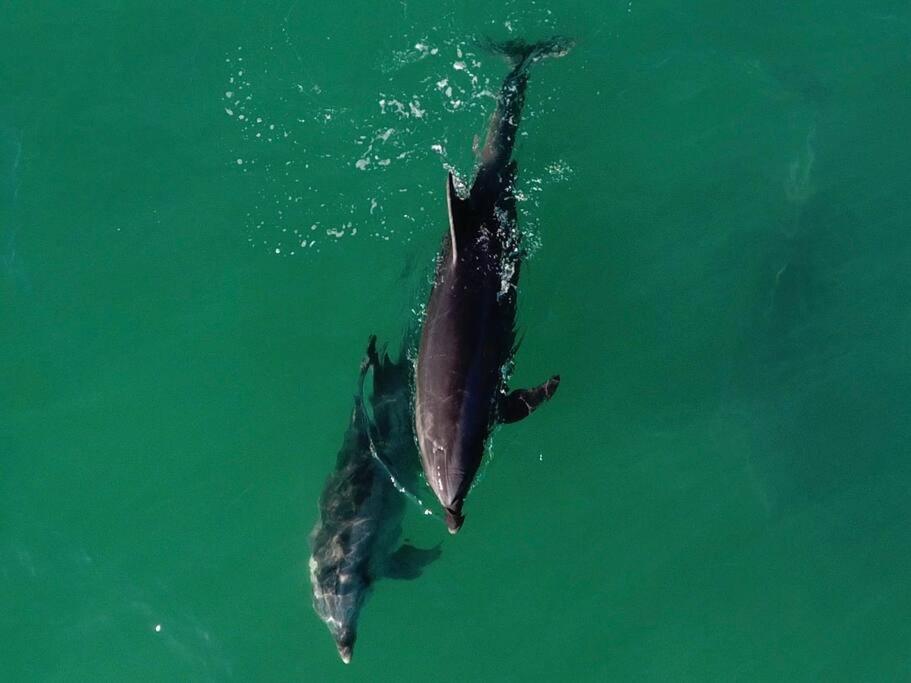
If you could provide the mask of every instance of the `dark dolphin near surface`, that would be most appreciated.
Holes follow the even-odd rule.
[[[451,172],[446,187],[450,229],[443,239],[422,332],[417,360],[415,425],[425,476],[445,511],[449,532],[456,533],[463,523],[462,506],[481,462],[486,440],[494,424],[520,421],[553,395],[559,385],[559,375],[532,389],[508,391],[505,376],[515,349],[516,288],[520,269],[520,234],[517,223],[514,190],[517,167],[511,157],[523,106],[529,67],[544,57],[565,55],[572,42],[558,38],[534,44],[516,41],[490,46],[511,59],[512,69],[504,81],[480,157],[480,165],[467,197],[459,196]]]
[[[350,662],[357,633],[358,616],[374,584],[380,578],[414,579],[420,575],[424,567],[440,556],[440,548],[420,549],[399,541],[406,504],[405,496],[396,488],[415,486],[418,480],[418,457],[413,437],[410,380],[413,368],[404,354],[394,363],[384,351],[381,359],[372,336],[360,373],[354,408],[334,470],[328,478],[319,501],[319,518],[310,536],[311,554],[309,565],[314,609],[330,630],[341,658],[346,663]],[[365,377],[373,368],[373,393],[368,399],[363,392]]]

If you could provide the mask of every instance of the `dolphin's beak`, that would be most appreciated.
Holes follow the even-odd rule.
[[[445,521],[450,534],[456,534],[461,527],[464,521],[464,516],[458,512],[449,508],[445,508]]]
[[[345,645],[338,645],[338,651],[341,659],[345,664],[349,664],[351,660],[353,649],[351,646]]]

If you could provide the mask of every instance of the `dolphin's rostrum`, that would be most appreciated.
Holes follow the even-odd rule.
[[[351,659],[356,638],[358,617],[374,583],[382,577],[409,579],[419,576],[423,568],[440,555],[439,547],[423,550],[399,541],[406,504],[404,495],[395,488],[392,478],[401,486],[414,486],[418,476],[416,451],[411,427],[412,409],[410,388],[411,364],[404,355],[394,363],[384,351],[381,358],[371,337],[366,357],[361,366],[354,408],[334,470],[327,480],[319,502],[320,516],[310,536],[311,554],[309,565],[314,609],[330,630],[342,660],[347,664]],[[373,371],[373,393],[368,399],[364,394],[364,380],[371,367]],[[368,414],[366,403],[372,408],[372,416]]]
[[[505,79],[491,121],[476,175],[466,198],[459,195],[451,172],[446,183],[449,229],[443,240],[422,332],[416,370],[415,428],[426,478],[444,508],[449,532],[456,533],[463,523],[462,505],[482,460],[485,441],[496,422],[514,422],[525,417],[555,392],[560,381],[557,375],[535,388],[508,392],[504,373],[515,349],[516,290],[520,266],[520,233],[517,225],[514,189],[517,167],[511,156],[523,107],[529,67],[542,58],[567,54],[572,42],[559,38],[536,44],[514,41],[490,46],[511,59],[512,69]]]

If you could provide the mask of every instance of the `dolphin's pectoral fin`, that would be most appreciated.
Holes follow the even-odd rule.
[[[441,553],[440,545],[427,549],[417,548],[407,543],[403,543],[389,558],[383,575],[388,578],[408,580],[418,578],[425,567],[440,557]]]
[[[499,422],[506,424],[518,421],[528,416],[543,403],[552,397],[559,385],[560,375],[556,375],[535,388],[515,390],[507,394],[501,394],[498,402],[497,413]]]

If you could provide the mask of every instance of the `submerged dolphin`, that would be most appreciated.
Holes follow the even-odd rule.
[[[536,388],[507,392],[504,375],[516,346],[514,325],[520,262],[520,240],[513,187],[517,168],[511,157],[523,106],[529,67],[543,57],[565,55],[572,43],[562,38],[529,45],[518,40],[492,47],[511,59],[512,69],[504,81],[481,154],[480,165],[467,198],[458,195],[451,172],[447,182],[449,229],[443,241],[425,317],[417,360],[415,425],[425,475],[446,513],[446,523],[451,533],[456,533],[463,523],[462,505],[482,460],[485,441],[496,422],[508,423],[523,419],[557,390],[560,376],[555,376]]]
[[[417,481],[417,456],[411,428],[410,364],[404,355],[394,364],[384,352],[382,360],[376,352],[375,337],[371,337],[366,357],[361,367],[353,412],[334,470],[327,480],[319,502],[320,516],[310,536],[311,552],[309,563],[314,609],[330,630],[341,658],[346,663],[350,662],[357,633],[358,617],[375,581],[383,577],[409,579],[418,577],[424,567],[440,556],[439,547],[423,550],[399,541],[406,504],[404,496],[393,486],[392,477],[404,487]],[[366,373],[373,367],[373,395],[365,400],[363,389]],[[365,403],[372,408],[372,419],[368,414]]]

